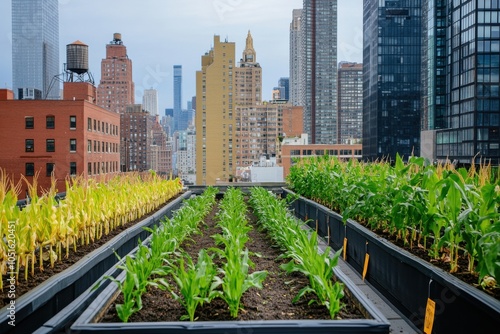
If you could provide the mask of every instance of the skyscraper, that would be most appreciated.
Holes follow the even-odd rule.
[[[256,52],[253,46],[253,39],[250,31],[248,31],[245,48],[242,55],[239,65],[235,70],[235,84],[236,88],[235,103],[240,106],[259,105],[262,101],[262,69],[260,65],[257,61],[257,57]]]
[[[152,116],[158,115],[158,95],[157,90],[150,88],[152,89],[145,89],[143,95],[143,106],[144,110],[148,111]]]
[[[363,65],[363,159],[372,160],[384,157],[392,159],[398,154],[407,158],[412,154],[419,156],[420,152],[420,117],[421,79],[421,54],[422,26],[421,17],[422,5],[421,0],[365,0],[364,7],[363,28],[364,26]]]
[[[284,93],[281,97],[282,100],[284,100],[288,101],[290,97],[289,80],[289,78],[287,77],[281,77],[278,82],[278,87],[279,87],[283,88],[284,92]]]
[[[120,114],[124,113],[127,105],[135,104],[135,86],[132,77],[132,61],[128,58],[126,46],[123,43],[120,33],[115,33],[111,42],[106,45],[106,58],[101,61],[101,79],[97,91],[97,104],[101,107]]]
[[[304,130],[309,136],[310,144],[335,144],[337,140],[337,0],[304,0],[301,24],[303,35],[303,57],[302,78],[304,85],[303,105],[304,109]]]
[[[363,103],[363,65],[359,63],[341,62],[339,65],[338,76],[338,144],[349,144],[360,143],[362,138],[362,125]]]
[[[500,164],[500,96],[499,89],[500,55],[500,4],[496,1],[485,1],[477,0],[455,3],[431,0],[423,0],[425,29],[423,48],[423,77],[424,97],[422,101],[422,155],[432,160],[453,160],[462,163],[489,161],[494,165]]]
[[[302,58],[303,54],[302,49],[302,26],[301,22],[302,13],[302,9],[294,9],[292,13],[293,17],[290,26],[290,42],[289,79],[290,93],[289,100],[292,105],[297,106],[302,106],[303,102],[301,98],[303,95],[303,81],[301,77],[303,73],[301,68],[303,64]]]
[[[174,104],[173,108],[174,112],[174,125],[173,132],[180,130],[179,123],[181,118],[182,108],[182,65],[173,65],[174,72],[173,81],[173,94]]]
[[[59,68],[59,29],[58,0],[12,0],[12,52],[13,86],[14,93],[18,97],[19,89],[32,88],[40,90],[43,98],[60,99],[60,92],[59,81],[51,81],[55,76],[62,72]]]
[[[214,39],[213,48],[201,57],[202,69],[196,72],[196,162],[196,184],[203,185],[212,185],[219,181],[228,181],[234,174],[235,151],[233,137],[235,129],[235,123],[233,97],[236,91],[234,83],[233,69],[235,65],[235,42],[220,42],[220,36],[215,35]]]

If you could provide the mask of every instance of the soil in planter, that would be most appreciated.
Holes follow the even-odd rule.
[[[242,309],[235,320],[231,317],[226,303],[218,298],[209,303],[197,308],[195,316],[196,321],[254,320],[331,319],[326,308],[315,303],[308,306],[309,299],[303,299],[295,304],[290,303],[300,289],[308,284],[308,279],[300,273],[289,275],[278,267],[287,260],[277,260],[278,256],[282,253],[279,249],[272,246],[272,242],[265,233],[258,231],[256,224],[257,220],[249,208],[248,221],[253,228],[249,233],[250,239],[246,246],[252,252],[259,253],[260,257],[255,256],[251,258],[255,265],[255,271],[268,270],[268,275],[263,283],[263,289],[250,288],[243,296],[241,300]],[[142,310],[129,318],[129,322],[179,321],[181,316],[187,314],[183,307],[171,297],[170,293],[151,287],[142,298],[143,306]],[[204,222],[201,229],[202,234],[192,236],[191,240],[182,245],[182,248],[192,256],[194,262],[200,249],[205,248],[215,247],[214,240],[210,237],[221,232],[216,226],[216,219],[215,214],[218,208],[214,208]],[[338,319],[356,319],[365,318],[352,302],[346,296],[342,301],[348,305],[338,314]],[[115,305],[123,302],[121,293],[111,306],[101,321],[106,322],[122,322],[116,314]],[[214,261],[218,265],[220,265],[216,257]]]
[[[416,241],[411,248],[409,244],[405,246],[402,239],[397,239],[395,235],[391,235],[387,231],[377,230],[374,232],[381,236],[395,245],[432,264],[433,265],[449,273],[450,271],[450,264],[445,252],[440,259],[434,259],[429,256],[428,252],[431,247],[431,242],[427,241],[427,249],[424,249],[422,245],[417,245]],[[478,275],[467,271],[468,265],[468,260],[464,254],[459,252],[458,265],[458,271],[450,274],[470,285],[475,287],[485,292],[500,301],[500,288],[482,288],[478,283]],[[365,223],[363,225],[368,228]]]
[[[103,235],[100,239],[93,242],[88,245],[79,245],[76,252],[71,248],[69,252],[69,257],[65,258],[65,249],[62,250],[64,260],[55,262],[54,267],[50,268],[50,262],[44,262],[44,271],[40,270],[38,261],[35,264],[35,274],[33,278],[31,275],[31,267],[29,270],[28,281],[25,280],[24,275],[24,267],[20,268],[19,277],[16,287],[16,298],[18,298],[54,275],[59,273],[68,268],[89,253],[97,249],[120,233],[155,213],[167,204],[182,195],[182,193],[180,193],[153,211],[136,220],[132,221],[125,225],[117,228],[112,231],[107,235]],[[3,276],[3,283],[4,289],[0,293],[0,308],[6,305],[10,302],[10,298],[7,297],[9,283],[7,281],[8,276]],[[36,254],[37,261],[38,259],[38,251]]]

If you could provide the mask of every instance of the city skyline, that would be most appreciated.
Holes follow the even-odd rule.
[[[266,73],[263,79],[263,98],[267,100],[271,99],[272,89],[280,78],[289,76],[288,62],[289,26],[292,19],[292,10],[302,8],[302,0],[274,0],[272,6],[265,2],[257,0],[250,3],[236,0],[220,0],[212,1],[192,0],[175,3],[175,9],[172,1],[148,1],[150,5],[146,6],[130,1],[108,1],[93,5],[94,0],[84,3],[72,0],[59,0],[60,39],[60,73],[66,60],[64,46],[78,39],[89,46],[89,58],[90,70],[98,83],[100,78],[100,60],[105,57],[105,47],[109,42],[113,33],[121,33],[130,58],[134,60],[134,79],[136,83],[135,98],[140,102],[144,89],[155,88],[159,93],[159,107],[160,111],[173,106],[172,67],[175,64],[183,65],[183,108],[191,97],[195,95],[195,73],[199,66],[199,55],[210,50],[213,36],[218,35],[225,40],[236,42],[236,53],[240,55],[246,45],[242,42],[250,29],[254,38],[255,47],[259,49],[259,61]],[[362,61],[362,1],[358,0],[354,3],[339,3],[339,29],[338,60]],[[0,4],[0,47],[4,51],[0,53],[0,81],[2,87],[12,88],[12,61],[11,46],[12,42],[11,1],[5,1]],[[90,18],[88,26],[82,27],[82,21]],[[98,13],[94,8],[101,8]],[[79,22],[78,26],[72,22]]]

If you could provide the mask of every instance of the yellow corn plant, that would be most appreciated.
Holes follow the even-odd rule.
[[[164,179],[152,174],[141,175],[134,173],[118,176],[105,183],[79,177],[66,181],[66,196],[64,200],[56,200],[55,179],[50,187],[39,197],[37,193],[37,174],[31,183],[25,178],[21,180],[28,185],[29,204],[21,210],[16,206],[20,185],[13,184],[4,171],[0,170],[0,246],[0,274],[5,275],[7,271],[9,222],[15,227],[16,278],[24,267],[24,278],[28,281],[29,271],[33,276],[36,262],[42,271],[47,262],[53,267],[57,261],[69,256],[70,249],[76,250],[79,245],[86,245],[99,239],[114,229],[134,220],[155,209],[179,193],[183,189],[179,179]]]

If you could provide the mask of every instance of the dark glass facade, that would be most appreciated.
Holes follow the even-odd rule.
[[[393,159],[398,154],[407,158],[412,154],[418,156],[420,152],[421,77],[422,6],[421,0],[365,0],[364,5],[363,94],[363,157],[366,161],[381,158]]]
[[[425,35],[424,53],[428,52],[428,62],[423,72],[428,74],[424,81],[428,94],[428,100],[422,115],[422,130],[436,130],[435,154],[432,158],[439,160],[447,159],[466,164],[471,162],[490,161],[495,165],[500,164],[500,100],[499,91],[500,47],[500,0],[425,0],[424,8],[427,12],[424,18],[428,28]]]
[[[304,131],[309,135],[309,144],[335,144],[337,140],[337,21],[337,0],[304,0],[303,7],[301,27],[303,35],[302,42],[303,52],[302,80],[304,80],[303,104],[304,110]]]

